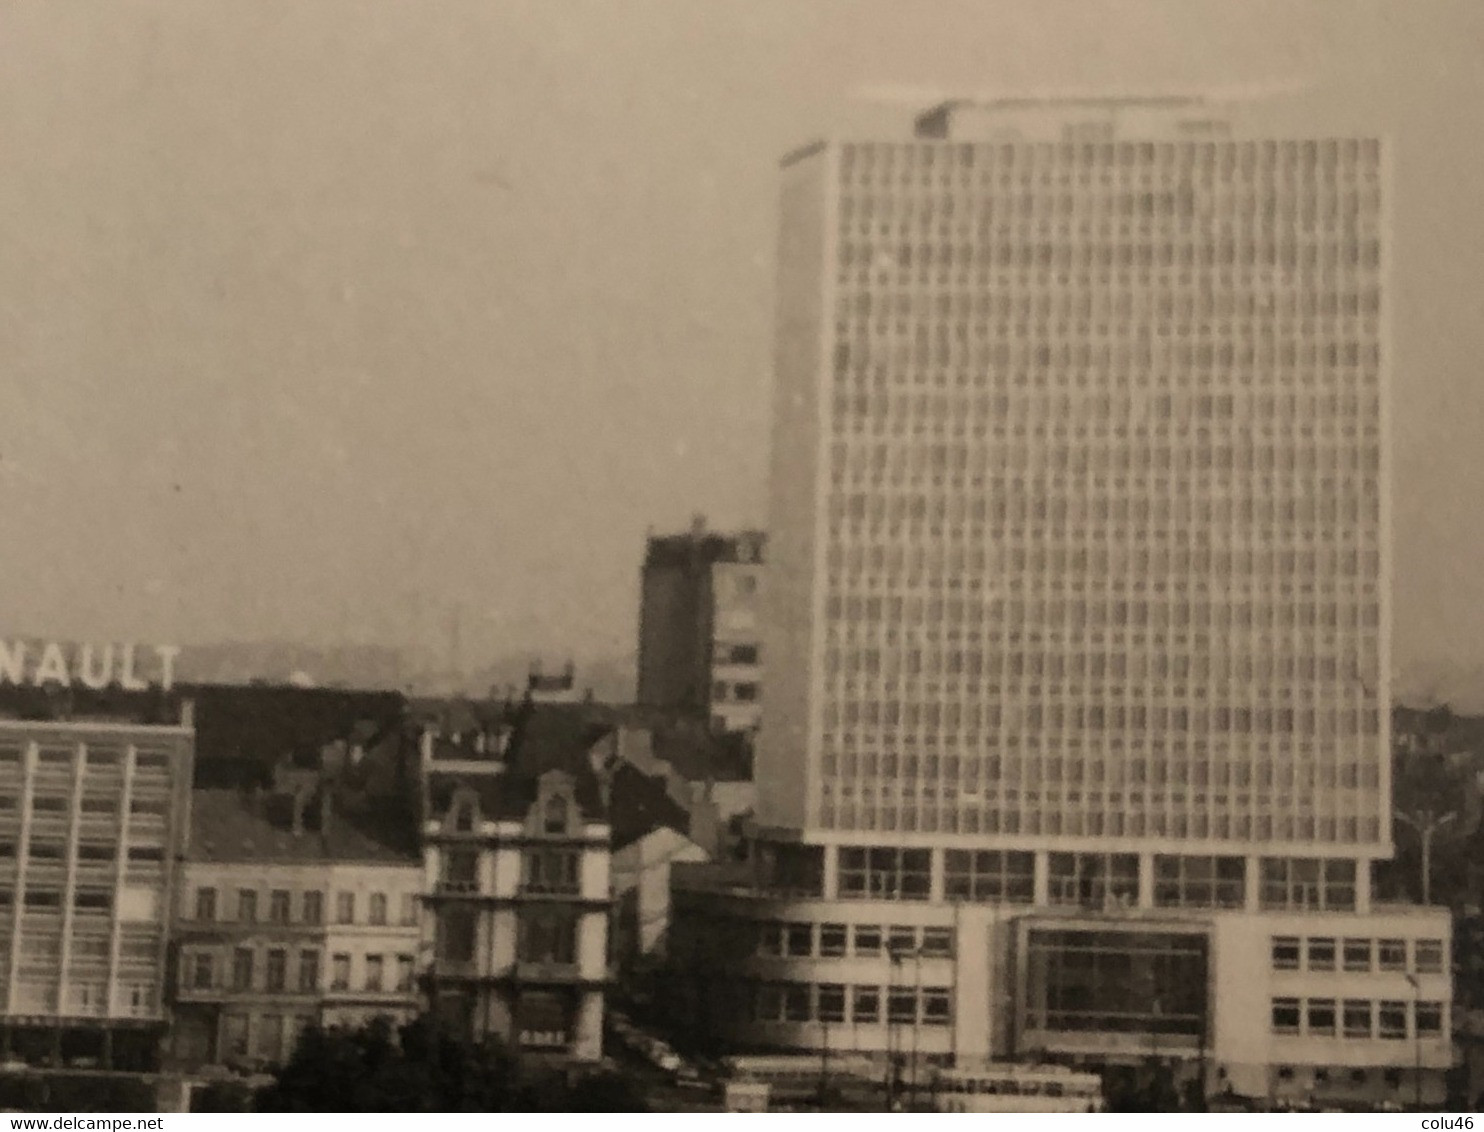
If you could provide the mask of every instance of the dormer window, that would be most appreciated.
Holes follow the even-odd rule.
[[[453,828],[456,833],[472,833],[475,828],[475,804],[470,800],[465,799],[456,804],[453,817]]]
[[[566,798],[559,796],[555,796],[548,799],[544,810],[543,827],[546,834],[561,834],[566,832],[568,823],[568,804]]]

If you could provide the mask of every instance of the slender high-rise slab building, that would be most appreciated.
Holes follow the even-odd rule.
[[[816,146],[785,162],[772,531],[776,580],[769,612],[779,673],[762,734],[760,819],[824,843],[1001,844],[1008,848],[1298,855],[1336,862],[1337,903],[1355,906],[1358,864],[1390,852],[1386,775],[1387,595],[1381,143],[1370,138],[1252,136],[1197,105],[1141,103],[943,107],[920,120],[916,140]]]
[[[1372,908],[1370,863],[1390,856],[1386,149],[1379,138],[1273,124],[1274,107],[1154,98],[949,103],[923,114],[912,137],[815,143],[784,158],[768,594],[763,618],[770,677],[759,739],[756,892],[815,898],[806,992],[742,989],[750,1041],[815,1045],[819,1023],[850,1020],[858,1046],[892,1049],[892,1020],[938,1035],[920,1050],[1020,1057],[1034,1050],[1102,1057],[1148,1049],[1145,1034],[1266,1094],[1344,1079],[1339,1091],[1387,1090],[1381,1067],[1446,1063],[1445,916]],[[853,973],[817,968],[823,958],[870,958],[835,936],[862,918],[937,965],[914,1004],[854,1012]],[[1394,979],[1361,981],[1360,944],[1375,936]],[[766,959],[793,957],[803,931],[760,945]],[[957,939],[925,956],[923,933],[942,923]],[[1288,975],[1289,943],[1300,950],[1307,984]],[[1417,1049],[1392,1044],[1401,1015]],[[1341,936],[1357,944],[1346,964],[1334,959]],[[1401,975],[1435,976],[1415,995]],[[787,982],[770,966],[761,985]]]

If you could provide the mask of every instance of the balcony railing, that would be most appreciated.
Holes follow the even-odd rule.
[[[575,958],[569,961],[553,960],[518,960],[514,966],[514,974],[517,980],[534,982],[555,980],[560,981],[574,980],[580,977],[581,973],[578,961]]]
[[[458,879],[445,878],[438,880],[437,891],[441,894],[470,895],[479,893],[480,886],[478,879]]]
[[[537,1030],[522,1030],[519,1035],[519,1043],[522,1048],[535,1051],[565,1051],[571,1043],[571,1037],[566,1031],[558,1030],[541,1031]]]
[[[580,881],[561,881],[529,880],[522,882],[519,891],[522,895],[542,895],[579,896],[581,892]]]

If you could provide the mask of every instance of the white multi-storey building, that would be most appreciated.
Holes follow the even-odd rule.
[[[1152,100],[950,103],[920,117],[913,138],[814,144],[784,159],[771,546],[764,638],[770,673],[757,759],[759,837],[746,893],[684,878],[678,906],[752,921],[734,1034],[755,1044],[814,1045],[838,1021],[844,1045],[892,1049],[894,1021],[911,1023],[917,1050],[949,1055],[1188,1053],[1209,1066],[1208,1086],[1255,1093],[1411,1090],[1419,1064],[1432,1091],[1447,1060],[1446,914],[1372,907],[1370,863],[1390,855],[1385,149],[1378,138],[1268,129],[1258,107]],[[1376,969],[1359,967],[1360,944],[1375,940]],[[1285,960],[1292,940],[1310,941],[1298,968]],[[1333,958],[1355,941],[1353,967]]]
[[[76,711],[17,710],[11,703],[0,705],[0,1051],[7,1065],[17,1059],[56,1066],[83,1060],[111,1069],[153,1073],[159,1069],[158,1046],[168,1023],[165,989],[171,908],[180,885],[180,860],[188,829],[195,735],[191,704],[161,696],[152,706],[109,692],[78,702]]]
[[[282,1065],[292,1057],[300,1034],[308,1027],[358,1026],[382,1015],[400,1024],[415,1016],[424,1004],[418,982],[426,966],[420,917],[424,871],[416,852],[393,836],[373,836],[366,818],[335,811],[332,782],[315,777],[313,794],[206,789],[193,792],[193,830],[173,933],[176,953],[170,1050],[175,1066],[193,1071],[217,1064],[248,1071]]]
[[[608,926],[612,903],[608,799],[593,750],[608,733],[577,706],[528,699],[519,709],[497,711],[471,734],[447,735],[430,729],[422,737],[419,768],[425,881],[433,946],[428,995],[441,1024],[466,1039],[498,1038],[527,1055],[577,1063],[601,1060],[605,993],[609,981]]]

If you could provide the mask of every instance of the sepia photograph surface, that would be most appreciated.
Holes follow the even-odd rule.
[[[1473,1113],[1484,1092],[1484,5],[1457,0],[0,0],[0,1112],[135,1115],[134,1128],[275,1113],[1321,1113]]]

